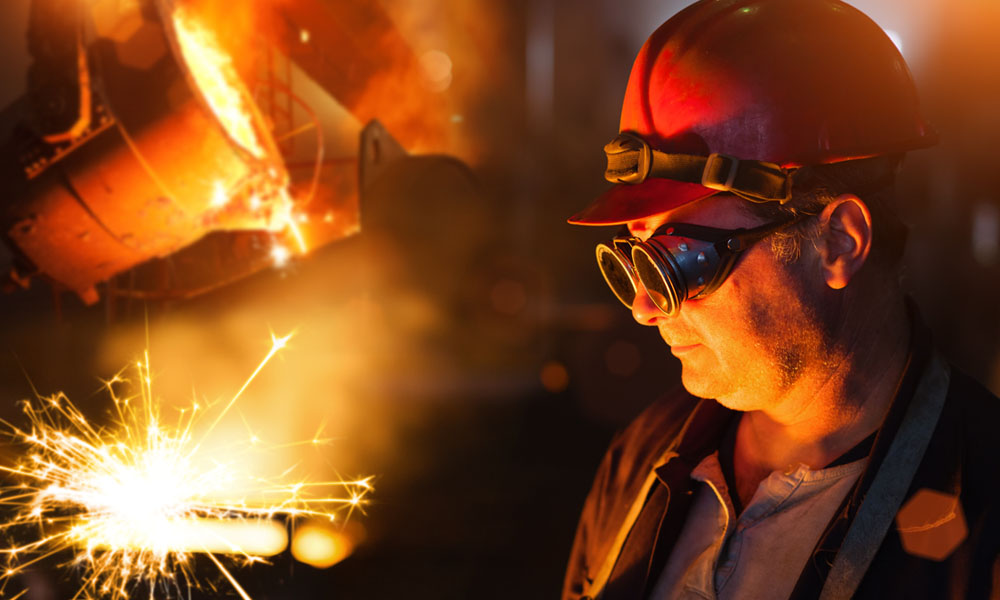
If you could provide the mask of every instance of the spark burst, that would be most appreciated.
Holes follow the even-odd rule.
[[[24,450],[18,463],[0,466],[14,484],[0,488],[0,505],[8,512],[0,529],[22,540],[29,534],[31,541],[0,548],[8,564],[0,578],[0,598],[18,574],[46,559],[61,556],[62,566],[80,569],[83,582],[73,600],[98,597],[122,600],[132,597],[143,584],[149,585],[149,598],[176,596],[201,586],[194,575],[193,554],[205,555],[243,600],[252,600],[231,572],[232,567],[261,562],[284,549],[284,525],[274,522],[302,517],[334,518],[362,506],[371,488],[370,479],[313,482],[293,479],[290,470],[271,480],[254,471],[255,461],[266,448],[254,435],[221,451],[207,449],[212,433],[268,362],[286,345],[291,336],[272,337],[272,348],[237,392],[220,410],[193,403],[168,424],[161,416],[160,403],[154,396],[148,349],[131,370],[136,376],[130,382],[122,372],[103,383],[114,405],[112,425],[103,427],[93,424],[63,393],[22,403],[30,427],[22,428],[0,421],[7,436]],[[217,525],[241,524],[253,530],[277,532],[281,539],[268,550],[231,536]],[[317,445],[325,442],[317,438],[292,445]],[[208,428],[199,427],[210,418]]]

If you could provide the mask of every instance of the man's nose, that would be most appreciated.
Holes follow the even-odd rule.
[[[633,317],[640,325],[653,326],[657,325],[657,319],[664,315],[660,310],[652,301],[649,297],[644,287],[639,282],[637,292],[634,300],[632,304],[632,311]]]

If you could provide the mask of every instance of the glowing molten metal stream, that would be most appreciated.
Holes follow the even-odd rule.
[[[221,47],[213,34],[185,11],[178,9],[173,14],[174,28],[183,59],[204,99],[230,138],[258,161],[265,162],[272,156],[265,141],[269,134],[258,129],[252,97],[246,90],[229,56]],[[295,241],[300,253],[307,252],[307,245],[296,222],[295,203],[288,190],[287,174],[272,167],[265,167],[267,173],[265,189],[259,194],[268,198],[271,227],[276,231],[287,230]],[[222,209],[229,203],[222,182],[216,182],[216,190],[208,205],[215,209]],[[250,210],[255,211],[261,208],[258,196],[258,203],[251,202]]]
[[[18,464],[0,466],[15,483],[0,489],[0,502],[11,514],[1,528],[9,537],[32,540],[0,548],[8,566],[0,578],[0,598],[14,578],[33,564],[55,555],[72,556],[65,565],[83,569],[84,582],[74,598],[101,597],[122,600],[135,596],[139,582],[148,584],[150,599],[157,590],[168,597],[199,586],[193,576],[192,553],[206,555],[243,600],[251,600],[227,566],[253,563],[284,550],[287,544],[286,527],[274,518],[308,517],[334,520],[362,505],[371,489],[370,478],[351,481],[311,481],[292,478],[291,469],[272,479],[254,469],[267,449],[256,436],[209,451],[212,433],[254,379],[291,337],[272,337],[272,348],[236,394],[221,407],[192,404],[169,423],[162,417],[158,400],[154,397],[148,352],[133,366],[136,378],[129,382],[120,373],[104,383],[114,405],[113,424],[107,428],[93,424],[62,394],[23,403],[30,427],[24,429],[3,422],[7,435],[24,449]],[[311,446],[323,443],[318,437],[298,444]],[[131,386],[129,396],[118,391]],[[208,427],[198,426],[210,417]]]
[[[212,110],[231,138],[257,159],[265,159],[267,154],[254,123],[252,110],[240,79],[229,56],[221,49],[212,34],[184,12],[178,9],[174,15],[174,25],[182,55],[196,83]]]

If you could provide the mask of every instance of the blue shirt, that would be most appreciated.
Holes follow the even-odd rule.
[[[867,458],[815,471],[801,464],[784,472],[774,471],[762,482],[741,514],[737,517],[719,461],[718,451],[703,459],[691,473],[691,478],[699,482],[694,489],[695,498],[683,529],[650,596],[652,600],[698,599],[723,600],[752,598],[756,600],[787,600],[804,566],[823,531],[867,464]]]

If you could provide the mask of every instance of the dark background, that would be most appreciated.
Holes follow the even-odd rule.
[[[266,350],[267,330],[301,329],[291,349],[251,392],[247,413],[294,435],[326,419],[337,440],[327,455],[312,459],[347,473],[376,475],[376,490],[362,522],[369,536],[352,557],[328,570],[314,570],[283,555],[273,565],[240,572],[254,598],[556,598],[578,513],[601,454],[613,432],[678,380],[678,366],[653,330],[638,327],[608,293],[593,264],[592,245],[609,231],[568,227],[564,220],[604,188],[602,145],[617,133],[618,110],[632,60],[648,33],[685,4],[677,1],[547,0],[534,1],[394,0],[383,3],[418,53],[437,48],[453,61],[452,87],[460,96],[449,151],[471,165],[478,183],[469,187],[461,174],[435,163],[400,174],[364,199],[362,236],[322,248],[286,269],[268,271],[193,301],[130,307],[110,320],[101,303],[90,308],[43,285],[0,298],[0,416],[16,418],[15,402],[31,395],[25,372],[43,394],[64,390],[90,413],[105,410],[96,377],[109,375],[142,348],[148,314],[150,343],[165,394],[197,385],[207,397],[230,393]],[[941,145],[908,158],[899,186],[903,217],[912,227],[904,277],[943,351],[960,367],[1000,392],[1000,201],[996,146],[1000,139],[1000,4],[985,0],[867,0],[854,3],[894,34],[917,79],[928,118],[941,133]],[[22,95],[28,63],[24,40],[27,0],[6,0],[0,8],[0,107]],[[69,582],[41,575],[30,598],[62,598]]]

